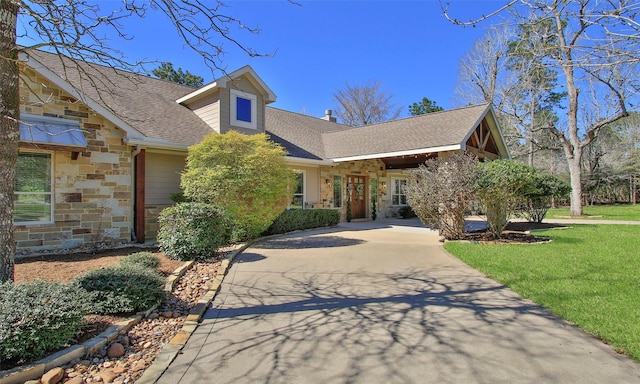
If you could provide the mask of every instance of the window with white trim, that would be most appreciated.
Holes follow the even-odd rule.
[[[53,204],[52,157],[51,153],[24,152],[19,154],[16,165],[15,184],[14,191],[14,222],[17,224],[30,224],[53,223]]]
[[[407,179],[391,179],[391,191],[392,205],[407,205],[406,188]]]
[[[230,125],[250,129],[257,129],[257,96],[249,93],[232,89],[230,91]]]
[[[304,195],[305,187],[305,171],[296,171],[295,177],[297,182],[297,184],[293,192],[292,196],[292,200],[290,204],[290,208],[304,209],[305,201],[305,193]]]
[[[340,175],[334,175],[333,178],[333,201],[334,207],[338,208],[342,207],[342,201],[343,197],[342,188],[342,176]]]

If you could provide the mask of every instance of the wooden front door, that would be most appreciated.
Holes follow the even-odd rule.
[[[352,218],[357,219],[366,217],[366,177],[357,175],[348,175],[347,178],[347,185],[349,193],[349,197],[351,202],[351,208]]]

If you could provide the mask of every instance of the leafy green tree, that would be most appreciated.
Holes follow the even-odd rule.
[[[522,198],[522,204],[521,213],[528,221],[541,223],[553,203],[553,199],[565,197],[568,195],[571,189],[568,183],[554,176],[535,170],[533,174],[527,181],[523,189]]]
[[[285,163],[286,150],[268,140],[266,134],[246,135],[233,131],[223,134],[211,133],[200,143],[189,148],[186,168],[181,178],[181,185],[185,195],[190,201],[215,204],[225,209],[235,222],[241,232],[235,236],[252,238],[261,234],[287,206],[290,201],[289,193],[295,185],[295,174]]]
[[[486,211],[487,222],[489,230],[494,238],[499,238],[507,224],[509,219],[516,211],[522,200],[528,183],[535,173],[535,169],[526,165],[509,160],[496,160],[479,164],[480,175],[478,179],[477,186],[476,195],[485,207]]]
[[[478,175],[478,160],[474,156],[466,154],[453,154],[450,156],[431,159],[417,169],[412,170],[407,181],[406,192],[409,205],[420,219],[424,223],[433,229],[439,229],[440,235],[447,239],[462,239],[464,235],[464,215],[469,205],[475,198],[475,188]]]
[[[169,62],[163,62],[160,66],[152,71],[155,76],[160,79],[170,81],[175,83],[192,87],[196,88],[203,86],[204,79],[200,76],[195,75],[189,72],[190,71],[183,72],[182,68],[174,69],[173,64]]]
[[[409,112],[411,116],[416,116],[445,110],[442,107],[438,106],[436,102],[431,100],[424,96],[420,103],[414,103],[409,106]]]

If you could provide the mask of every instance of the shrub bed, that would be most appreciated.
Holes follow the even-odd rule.
[[[297,230],[301,230],[324,227],[337,225],[340,220],[340,212],[336,210],[323,209],[304,210],[300,209],[285,210],[278,216],[264,234],[265,235],[281,234]]]
[[[160,226],[157,239],[161,250],[171,259],[184,260],[191,260],[210,257],[216,253],[219,248],[230,243],[233,232],[233,222],[222,208],[210,204],[186,202],[165,209],[160,213],[159,220]]]
[[[156,269],[160,264],[160,260],[150,252],[146,251],[131,254],[127,256],[120,260],[120,265],[138,265],[149,268]]]
[[[88,292],[94,313],[103,315],[107,314],[128,313],[148,309],[164,298],[165,294],[163,289],[164,279],[162,275],[153,269],[139,265],[125,263],[99,269],[92,270],[78,277],[75,281],[80,287]]]
[[[75,284],[69,284],[39,280],[16,284],[10,282],[0,283],[0,342],[0,361],[15,359],[37,359],[42,357],[49,351],[61,348],[70,342],[83,324],[84,318],[91,310],[87,293]]]

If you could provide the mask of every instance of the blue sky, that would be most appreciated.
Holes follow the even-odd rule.
[[[444,19],[438,0],[410,1],[302,1],[300,6],[282,0],[244,1],[227,1],[228,7],[221,11],[239,19],[249,26],[259,26],[262,32],[258,35],[238,34],[234,36],[249,47],[264,53],[274,53],[273,57],[251,58],[227,44],[230,51],[224,58],[224,65],[230,71],[249,64],[277,95],[275,107],[319,117],[324,115],[324,110],[335,108],[333,93],[347,82],[361,84],[369,80],[383,82],[383,88],[394,95],[393,101],[401,108],[402,116],[407,116],[408,105],[427,96],[446,109],[456,106],[452,98],[456,82],[458,61],[482,34],[488,23],[473,28],[456,26]],[[134,39],[128,42],[112,40],[130,58],[166,61],[204,77],[206,82],[213,80],[213,75],[196,54],[184,48],[173,27],[157,14],[152,14],[145,19],[124,23],[125,31]],[[474,18],[500,7],[505,1],[453,0],[449,8],[453,15],[462,18]]]

